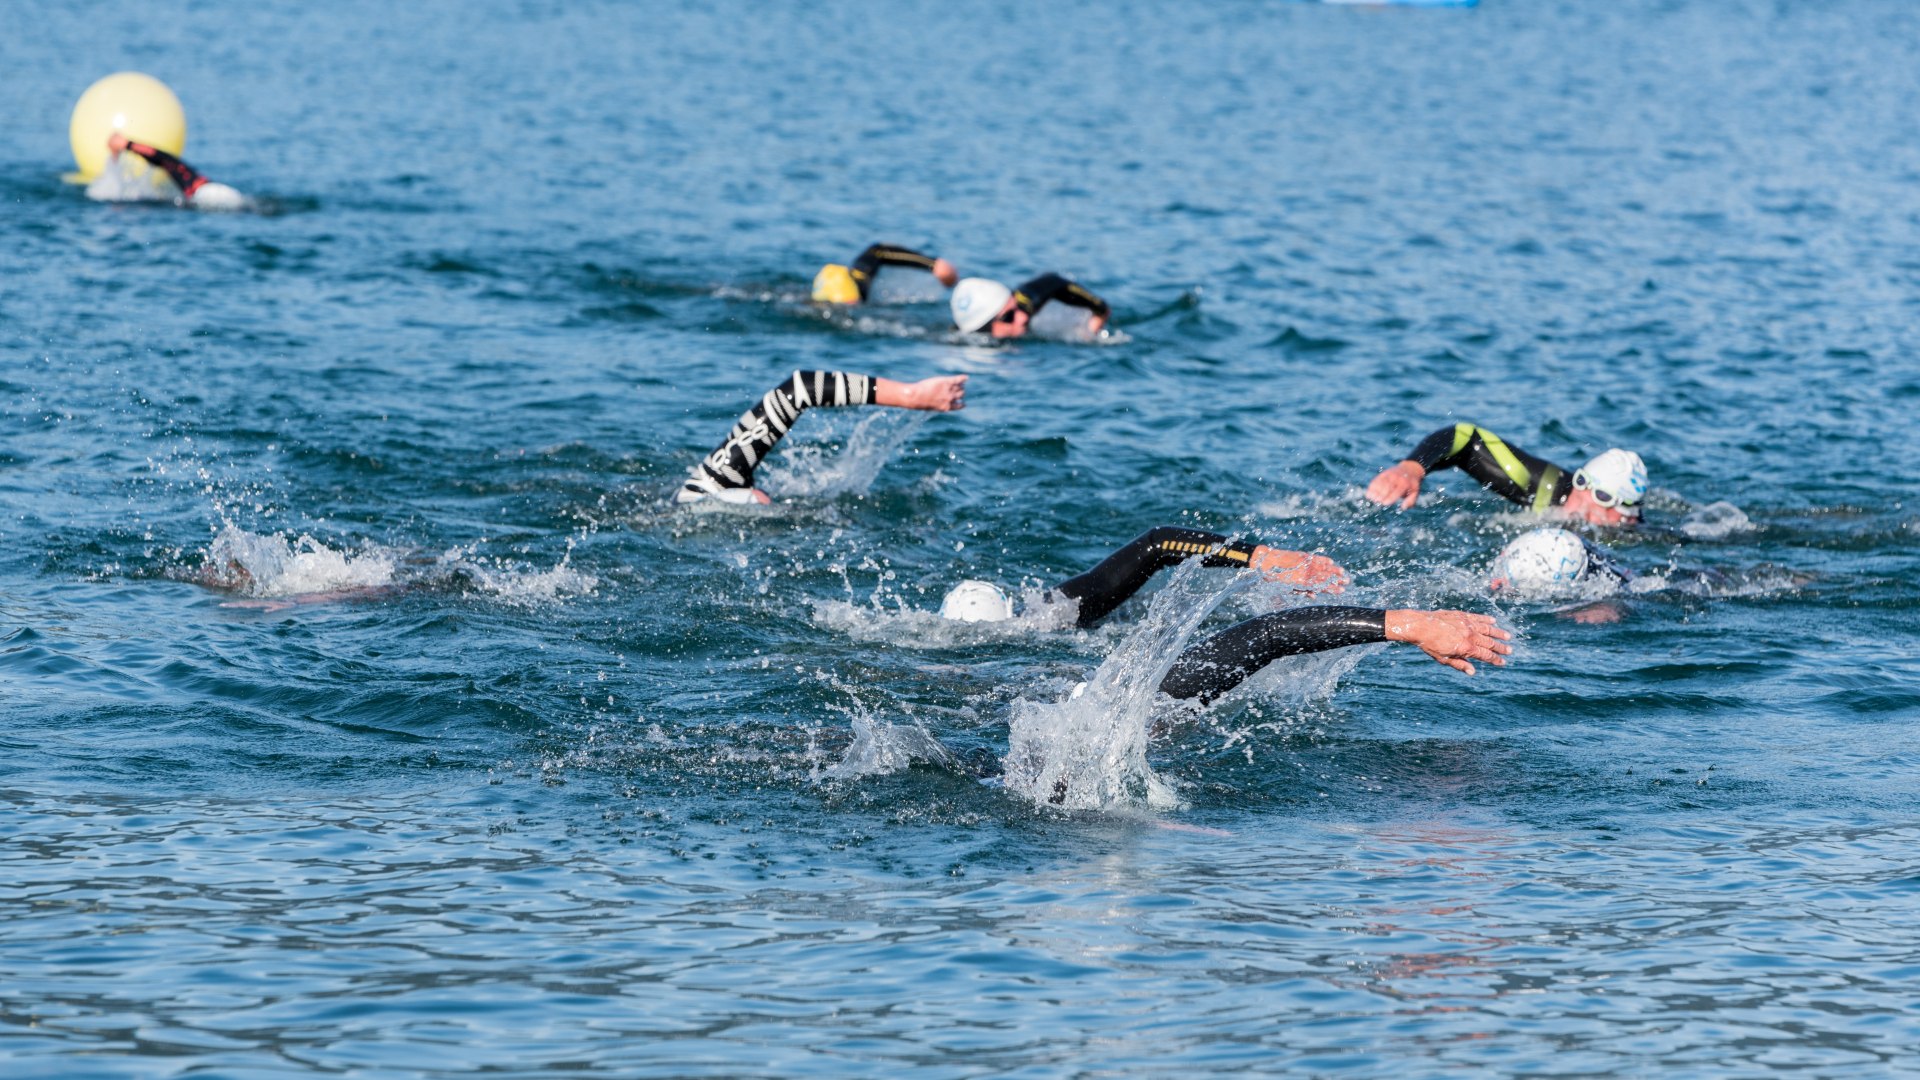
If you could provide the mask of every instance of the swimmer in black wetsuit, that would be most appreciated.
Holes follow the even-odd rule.
[[[1370,482],[1365,496],[1375,503],[1410,508],[1415,504],[1424,477],[1432,471],[1456,466],[1500,496],[1542,514],[1553,511],[1600,525],[1634,525],[1640,520],[1641,503],[1648,489],[1647,470],[1638,454],[1617,448],[1609,449],[1572,472],[1513,447],[1488,429],[1470,423],[1460,423],[1434,432],[1420,442],[1406,459],[1382,471]]]
[[[1049,272],[1029,280],[1016,289],[1009,289],[999,282],[982,278],[969,278],[958,282],[951,301],[952,315],[957,328],[966,334],[986,330],[995,338],[1021,337],[1028,332],[1032,318],[1049,303],[1055,301],[1089,311],[1087,333],[1096,334],[1107,324],[1111,311],[1107,302],[1086,288],[1056,273]]]
[[[180,205],[203,209],[239,209],[245,205],[245,197],[229,186],[212,181],[172,154],[149,145],[131,140],[118,131],[108,137],[108,150],[116,158],[123,152],[130,151],[166,173],[178,188]]]
[[[957,269],[943,258],[933,257],[902,247],[877,243],[867,247],[850,265],[828,264],[817,273],[812,286],[812,299],[817,302],[840,304],[853,304],[867,302],[874,278],[883,266],[896,266],[926,270],[945,286],[951,289],[958,280]]]
[[[711,498],[734,503],[770,503],[770,498],[753,486],[755,468],[784,436],[803,410],[816,406],[880,405],[941,412],[963,409],[966,375],[932,377],[913,383],[839,372],[797,371],[786,381],[766,393],[758,404],[740,417],[724,441],[698,466],[675,496],[678,503],[691,503]]]
[[[1314,606],[1276,612],[1246,620],[1184,651],[1158,687],[1171,697],[1211,702],[1275,660],[1285,656],[1375,642],[1398,641],[1415,644],[1437,661],[1471,675],[1473,659],[1504,666],[1510,635],[1489,616],[1457,611],[1390,610],[1337,606]],[[1045,603],[1057,596],[1076,602],[1075,624],[1086,628],[1098,623],[1149,582],[1156,572],[1198,556],[1206,566],[1248,568],[1304,591],[1338,593],[1345,584],[1345,572],[1327,557],[1257,545],[1200,530],[1164,526],[1143,534],[1090,570],[1047,591]],[[970,621],[996,621],[1012,617],[1010,601],[990,601],[982,590],[994,588],[983,582],[964,582],[950,594],[941,614]]]

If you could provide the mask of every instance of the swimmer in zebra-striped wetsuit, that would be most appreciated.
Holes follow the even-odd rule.
[[[1641,517],[1641,503],[1648,489],[1647,467],[1637,453],[1617,448],[1606,450],[1572,472],[1511,445],[1487,428],[1463,422],[1435,431],[1420,442],[1406,459],[1384,470],[1369,483],[1365,497],[1380,505],[1414,506],[1424,477],[1433,470],[1457,467],[1500,496],[1540,514],[1554,512],[1600,525],[1635,525]]]
[[[690,503],[710,499],[734,503],[769,503],[771,498],[754,487],[754,471],[802,413],[810,407],[876,405],[945,412],[963,408],[966,375],[938,376],[911,383],[843,372],[795,371],[790,378],[766,393],[758,404],[740,417],[724,441],[696,467],[676,495],[677,503]]]
[[[1389,610],[1341,606],[1311,606],[1270,613],[1241,622],[1185,650],[1162,679],[1159,691],[1177,699],[1215,700],[1280,657],[1377,642],[1413,643],[1440,663],[1472,675],[1474,659],[1504,666],[1510,635],[1490,616],[1458,611]],[[1076,603],[1075,622],[1084,629],[1101,621],[1152,579],[1154,573],[1198,556],[1205,566],[1250,569],[1306,592],[1339,593],[1345,585],[1346,573],[1327,557],[1253,544],[1205,531],[1165,526],[1145,532],[1091,570],[1049,589],[1042,602],[1053,603],[1056,597]],[[1000,621],[1014,617],[1011,602],[990,583],[969,580],[950,592],[940,614],[964,621]]]

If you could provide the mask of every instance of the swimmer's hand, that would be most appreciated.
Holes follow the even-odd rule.
[[[1087,328],[1089,335],[1098,335],[1106,325],[1108,320],[1106,316],[1096,314],[1089,317]]]
[[[1300,592],[1338,594],[1344,590],[1348,577],[1342,568],[1328,557],[1258,545],[1253,551],[1248,564],[1250,568],[1263,574],[1266,580],[1294,585]]]
[[[115,131],[107,138],[107,145],[110,153],[116,157],[129,146],[130,141],[122,132]]]
[[[1385,506],[1398,502],[1402,510],[1414,507],[1426,469],[1413,460],[1404,460],[1379,473],[1370,483],[1365,493],[1367,498],[1377,504]]]
[[[969,376],[964,375],[938,376],[911,383],[903,383],[883,378],[875,379],[875,404],[929,411],[954,411],[964,407],[965,384]]]
[[[1479,660],[1504,667],[1504,656],[1512,652],[1509,633],[1498,626],[1492,616],[1449,610],[1428,611],[1408,610],[1390,610],[1386,612],[1385,625],[1387,640],[1413,643],[1436,661],[1469,675],[1476,673],[1470,660]]]
[[[936,279],[944,286],[951,288],[957,283],[958,279],[957,269],[949,262],[943,258],[935,258],[932,268],[932,272]]]

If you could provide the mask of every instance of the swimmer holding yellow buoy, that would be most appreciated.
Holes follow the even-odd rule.
[[[88,185],[88,196],[106,201],[171,199],[181,206],[207,210],[245,210],[249,200],[232,187],[211,181],[181,160],[187,129],[185,114],[176,95],[160,80],[138,72],[121,72],[101,79],[87,89],[76,104],[70,122],[70,140],[78,170],[66,179]],[[123,154],[130,151],[145,163],[136,168],[123,164]]]

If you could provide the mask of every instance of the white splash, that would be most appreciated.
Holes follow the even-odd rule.
[[[1752,531],[1754,527],[1750,519],[1740,508],[1728,502],[1718,501],[1692,511],[1680,525],[1680,530],[1689,537],[1699,540],[1718,540],[1737,533]]]
[[[333,548],[304,533],[292,540],[285,534],[260,535],[227,523],[205,552],[205,580],[250,597],[273,598],[392,586],[401,555],[394,549],[372,546],[356,554]]]
[[[104,202],[172,202],[177,200],[180,190],[163,170],[155,168],[133,153],[124,153],[109,158],[98,177],[87,185],[86,194],[91,199]]]
[[[817,772],[816,779],[846,780],[875,775],[884,775],[903,771],[918,760],[955,771],[963,771],[961,764],[951,752],[923,728],[916,724],[893,724],[863,713],[852,716],[853,739],[840,761]]]
[[[1193,559],[1176,569],[1168,585],[1153,597],[1146,615],[1091,676],[1084,690],[1052,705],[1017,699],[1010,725],[1010,747],[1005,763],[1007,789],[1024,795],[1038,804],[1074,810],[1143,804],[1154,809],[1178,808],[1184,804],[1172,787],[1152,770],[1146,756],[1159,684],[1203,619],[1246,579],[1235,575],[1223,589],[1221,579]]]
[[[925,421],[926,413],[897,410],[879,410],[862,417],[844,439],[844,446],[837,450],[826,444],[788,445],[781,461],[761,466],[764,489],[777,498],[814,498],[866,493],[884,467]]]

